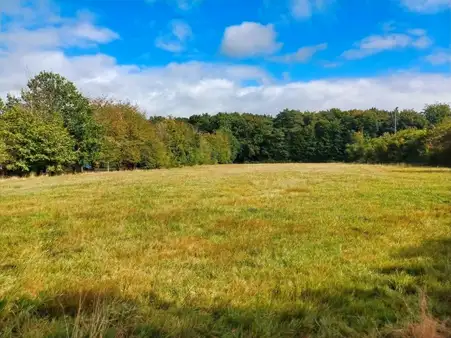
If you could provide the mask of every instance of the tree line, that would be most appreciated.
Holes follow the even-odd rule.
[[[390,111],[376,109],[343,111],[338,109],[316,112],[304,112],[296,110],[285,110],[274,116],[243,113],[226,113],[194,115],[188,118],[154,117],[149,118],[135,105],[103,99],[90,100],[82,95],[75,85],[60,75],[48,72],[42,72],[30,80],[18,96],[8,95],[5,101],[0,100],[0,173],[4,175],[55,174],[64,172],[102,169],[107,170],[164,168],[191,165],[260,162],[351,162],[374,163],[404,163],[451,166],[451,109],[449,105],[439,103],[428,105],[420,112],[412,110]]]

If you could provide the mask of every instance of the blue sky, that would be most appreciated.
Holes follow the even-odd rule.
[[[285,108],[316,110],[331,108],[369,108],[373,106],[390,109],[398,107],[421,109],[426,103],[451,102],[451,61],[451,17],[449,0],[132,0],[65,0],[2,0],[0,7],[2,23],[0,34],[0,96],[17,91],[29,77],[42,70],[58,71],[75,82],[85,94],[92,97],[105,96],[120,100],[128,100],[138,104],[149,114],[174,115],[224,111],[244,111],[275,114]]]

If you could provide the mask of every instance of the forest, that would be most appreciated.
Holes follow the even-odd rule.
[[[373,108],[366,110],[346,110],[334,109],[316,112],[287,109],[272,116],[233,112],[212,114],[205,113],[185,118],[155,116],[148,118],[140,108],[130,103],[104,99],[93,99],[85,97],[72,82],[58,74],[47,72],[41,72],[29,81],[19,96],[8,95],[5,101],[0,99],[0,175],[7,176],[37,174],[54,174],[89,170],[153,169],[205,164],[295,162],[402,163],[420,165],[451,166],[451,109],[449,104],[437,103],[426,105],[422,111],[396,109],[389,111]]]

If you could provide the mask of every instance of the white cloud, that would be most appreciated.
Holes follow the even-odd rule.
[[[398,73],[391,76],[300,81],[291,81],[288,72],[284,76],[284,81],[276,81],[264,70],[256,66],[194,62],[184,63],[173,63],[159,67],[143,67],[121,64],[111,55],[88,53],[76,56],[69,56],[64,49],[68,44],[84,45],[80,42],[101,43],[108,40],[100,33],[92,34],[89,29],[81,29],[81,34],[74,31],[68,35],[70,43],[60,38],[62,32],[81,23],[90,23],[93,28],[102,33],[103,28],[95,26],[87,17],[72,19],[62,18],[51,12],[54,21],[41,22],[37,32],[26,25],[10,27],[4,34],[21,32],[21,36],[13,44],[8,37],[5,50],[0,53],[0,96],[5,97],[7,92],[17,93],[26,83],[29,78],[43,70],[58,72],[76,84],[84,94],[91,97],[108,96],[114,99],[128,100],[141,106],[149,114],[184,116],[196,113],[226,111],[241,111],[274,114],[285,108],[308,110],[320,110],[335,107],[344,109],[377,107],[391,109],[396,107],[421,109],[424,104],[438,101],[451,102],[451,76],[414,73]],[[257,44],[257,53],[271,53],[279,48],[271,26],[272,35],[266,44],[262,42]],[[255,54],[255,45],[252,52],[240,45],[235,46],[235,54]],[[178,38],[186,36],[183,30],[176,30]],[[30,13],[31,20],[36,24],[35,13]]]
[[[314,12],[319,12],[325,10],[326,8],[333,0],[290,0],[290,5],[291,13],[295,18],[299,19],[308,18],[312,16]]]
[[[282,44],[276,41],[277,35],[272,24],[264,25],[253,22],[244,22],[241,24],[227,27],[224,33],[221,47],[222,53],[231,57],[250,57],[262,55],[268,55],[272,54],[281,48]]]
[[[33,2],[14,2],[6,0],[3,15],[8,19],[0,32],[0,47],[9,51],[18,49],[25,50],[47,49],[73,47],[91,47],[110,42],[119,38],[118,34],[107,28],[99,27],[94,24],[92,15],[86,13],[82,13],[74,18],[70,18],[62,17],[55,13],[51,9],[51,4],[47,1],[42,0]],[[23,15],[20,15],[22,9]]]
[[[449,52],[441,51],[428,55],[426,58],[427,61],[433,65],[439,65],[450,64],[451,66],[451,53]]]
[[[449,9],[451,6],[450,0],[401,0],[401,3],[408,9],[415,12],[428,13],[434,13],[443,10]]]
[[[180,52],[186,49],[186,43],[193,35],[191,27],[183,21],[179,20],[174,20],[169,23],[170,29],[170,34],[161,35],[156,39],[155,43],[156,47],[170,52]]]
[[[288,63],[303,63],[307,62],[318,52],[327,49],[327,44],[325,43],[312,46],[308,46],[300,48],[294,53],[277,56],[272,57],[270,60],[275,62]]]
[[[345,58],[351,60],[364,58],[384,51],[390,50],[401,49],[411,47],[419,49],[427,48],[432,44],[432,40],[426,35],[426,31],[419,29],[413,29],[405,33],[386,33],[383,35],[372,35],[367,37],[355,44],[356,48],[345,51],[342,55]]]
[[[180,64],[172,63],[162,67],[152,67],[144,68],[133,65],[121,65],[113,58],[106,55],[95,55],[70,57],[59,51],[42,51],[22,55],[12,54],[0,56],[0,95],[5,96],[8,91],[18,91],[26,82],[27,78],[44,69],[60,73],[76,83],[85,94],[92,97],[108,95],[112,98],[129,100],[141,106],[149,114],[184,116],[196,113],[226,111],[241,111],[274,114],[286,108],[313,110],[320,110],[335,107],[344,109],[377,107],[391,110],[396,107],[421,109],[426,103],[433,103],[437,101],[451,102],[451,77],[447,75],[433,75],[413,73],[401,73],[390,76],[370,78],[341,78],[325,80],[300,81],[280,83],[271,79],[266,72],[256,67],[213,64],[195,62]],[[245,85],[250,79],[261,84],[253,86]]]

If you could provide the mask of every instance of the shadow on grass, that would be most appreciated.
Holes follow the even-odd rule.
[[[434,315],[444,319],[451,317],[451,238],[445,239],[427,240],[417,247],[411,247],[402,249],[395,254],[394,258],[408,261],[400,265],[388,266],[376,271],[384,275],[397,277],[408,276],[413,280],[415,286],[422,289],[427,295],[430,300],[431,310]]]
[[[432,315],[444,320],[451,315],[451,239],[426,241],[419,247],[405,248],[395,253],[394,258],[405,263],[375,270],[381,282],[376,287],[346,288],[338,286],[334,289],[306,289],[290,297],[274,292],[274,306],[260,307],[235,307],[228,304],[204,307],[186,303],[177,303],[163,299],[157,292],[140,295],[139,299],[125,298],[119,290],[89,290],[81,292],[63,292],[58,295],[41,295],[35,299],[27,298],[0,301],[0,331],[3,336],[29,336],[38,331],[40,336],[67,337],[246,337],[335,337],[390,336],[394,329],[416,320],[420,290],[425,290],[429,298]]]
[[[53,298],[29,299],[24,298],[11,302],[3,302],[3,311],[0,317],[0,329],[4,336],[24,336],[44,327],[46,331],[40,331],[40,336],[67,337],[204,337],[306,337],[314,336],[333,337],[356,337],[373,332],[375,328],[396,320],[396,316],[403,303],[392,299],[384,290],[375,288],[370,290],[338,290],[334,292],[323,290],[305,290],[300,296],[304,303],[300,304],[298,300],[281,308],[238,308],[225,305],[208,307],[185,306],[166,301],[153,294],[145,295],[139,302],[110,293],[103,294],[98,292],[75,293],[69,292]]]

